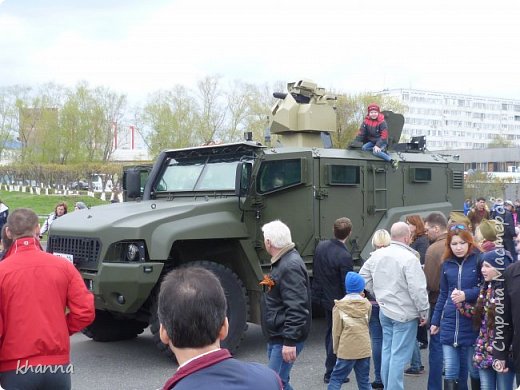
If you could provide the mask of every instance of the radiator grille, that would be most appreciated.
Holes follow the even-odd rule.
[[[53,253],[55,252],[69,254],[73,256],[74,264],[78,267],[92,268],[96,269],[100,254],[101,244],[97,238],[53,236],[50,236],[47,243],[47,252]]]

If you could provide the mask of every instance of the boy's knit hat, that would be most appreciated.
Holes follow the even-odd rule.
[[[481,257],[481,261],[484,262],[484,261],[488,263],[495,268],[502,272],[505,268],[511,264],[511,260],[510,256],[505,254],[504,248],[498,248],[485,253]]]
[[[488,241],[492,241],[493,242],[497,240],[496,221],[494,220],[483,219],[479,225],[479,228],[483,238]]]
[[[367,112],[370,113],[370,111],[375,111],[380,112],[380,107],[375,103],[371,103],[368,107]]]
[[[360,293],[364,290],[365,286],[365,282],[364,278],[357,273],[355,272],[348,272],[345,278],[345,286],[347,294],[354,293]]]

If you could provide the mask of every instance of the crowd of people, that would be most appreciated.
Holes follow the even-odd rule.
[[[265,389],[291,389],[290,372],[305,344],[311,324],[311,302],[324,309],[327,327],[324,337],[325,360],[323,381],[328,384],[328,389],[338,389],[349,380],[348,375],[354,370],[358,389],[374,388],[404,389],[404,375],[421,375],[425,372],[420,357],[420,348],[428,348],[429,368],[427,389],[468,389],[468,376],[472,389],[488,389],[511,390],[515,379],[520,380],[520,357],[512,353],[520,349],[518,338],[512,337],[520,331],[520,307],[512,300],[519,288],[520,267],[502,243],[506,226],[502,217],[492,219],[482,218],[476,227],[463,213],[451,213],[448,220],[443,213],[434,212],[424,217],[411,215],[391,226],[390,232],[383,229],[377,230],[372,237],[373,251],[358,273],[353,271],[353,260],[345,243],[355,227],[347,217],[339,218],[333,225],[332,238],[319,242],[314,255],[314,278],[311,286],[304,263],[291,238],[289,227],[280,221],[270,222],[262,227],[265,248],[271,256],[271,271],[260,283],[264,290],[262,301],[262,328],[267,340],[267,365],[276,375],[272,376],[251,363],[227,362],[232,367],[241,367],[247,378],[238,379],[237,369],[230,368],[227,376],[246,384],[263,374],[266,380],[246,388]],[[176,372],[164,389],[190,388],[192,382],[200,389],[205,378],[216,378],[215,371],[221,359],[233,359],[214,343],[224,337],[225,332],[217,333],[215,328],[210,350],[201,350]],[[172,334],[166,333],[163,339],[179,357],[183,355],[181,346],[172,341]],[[207,307],[198,300],[196,305],[185,303],[200,316],[209,316]],[[369,382],[371,361],[375,381]],[[197,320],[186,318],[187,328]],[[177,286],[181,281],[172,279],[170,283]],[[227,321],[219,321],[217,325],[225,327]],[[186,351],[193,351],[193,346],[185,345]],[[188,375],[193,375],[191,380],[181,379]],[[497,206],[497,216],[504,214]],[[215,363],[200,363],[215,359]]]

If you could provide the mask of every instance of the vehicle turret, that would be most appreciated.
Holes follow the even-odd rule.
[[[270,119],[270,132],[281,136],[280,142],[284,146],[309,147],[331,147],[330,134],[337,131],[337,118],[335,108],[336,97],[325,93],[324,88],[320,88],[311,80],[303,79],[296,82],[288,83],[287,87],[288,93],[275,92],[273,96],[278,99],[272,110],[272,115]]]

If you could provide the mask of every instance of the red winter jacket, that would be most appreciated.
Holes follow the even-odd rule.
[[[42,365],[59,365],[68,364],[70,360],[70,335],[84,328],[94,320],[95,312],[93,295],[88,291],[82,277],[73,264],[67,260],[42,251],[38,239],[26,236],[15,241],[0,264],[0,372],[14,370],[18,367]]]
[[[373,120],[367,115],[364,120],[360,127],[359,131],[356,137],[356,141],[360,141],[364,144],[368,142],[372,142],[382,149],[386,149],[388,142],[388,127],[386,122],[384,119],[384,115],[380,113],[377,118],[378,119]]]

